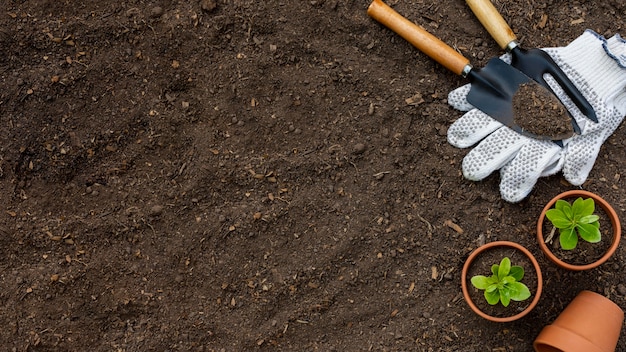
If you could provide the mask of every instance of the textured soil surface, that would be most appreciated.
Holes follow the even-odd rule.
[[[555,140],[561,140],[569,138],[573,136],[575,132],[573,126],[574,123],[566,109],[556,96],[547,89],[536,83],[530,84],[525,83],[519,86],[512,99],[511,104],[513,110],[514,122],[525,131],[535,135],[534,138],[543,138]]]
[[[559,175],[541,179],[529,197],[516,205],[500,200],[497,173],[478,183],[463,179],[459,165],[468,150],[455,149],[446,142],[446,128],[461,115],[446,102],[448,91],[466,83],[367,16],[368,0],[209,0],[99,1],[3,0],[0,13],[0,203],[0,344],[5,351],[399,351],[530,351],[533,339],[583,289],[599,292],[626,309],[626,246],[620,246],[616,254],[600,268],[584,272],[567,272],[546,261],[535,239],[535,222],[543,205],[558,193],[574,188]],[[471,312],[461,295],[460,273],[465,259],[480,243],[509,239],[526,246],[538,258],[544,273],[544,292],[536,309],[519,321],[507,324],[490,323]],[[625,32],[625,1],[495,1],[524,47],[564,46],[589,28],[607,36]],[[393,1],[389,5],[452,45],[479,67],[502,52],[462,1]],[[584,188],[602,195],[623,218],[626,201],[621,173],[626,167],[625,125],[607,140]],[[626,352],[626,337],[622,336],[616,350]]]

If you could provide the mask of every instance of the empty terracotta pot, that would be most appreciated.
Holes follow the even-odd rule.
[[[537,238],[541,249],[550,260],[562,268],[574,271],[588,270],[596,267],[607,261],[614,253],[618,247],[621,237],[621,225],[618,215],[608,202],[596,194],[582,190],[571,190],[560,194],[555,197],[549,202],[545,206],[540,215],[537,224]],[[579,197],[586,198],[592,198],[597,206],[601,207],[610,219],[611,224],[613,231],[613,241],[607,252],[600,258],[594,262],[582,265],[577,265],[568,263],[560,259],[553,253],[545,242],[543,226],[545,216],[547,211],[552,208],[558,199],[575,198]]]
[[[540,332],[533,345],[536,352],[614,352],[619,338],[624,318],[624,313],[618,305],[602,295],[589,291],[582,291],[565,309],[552,324],[547,326]]]

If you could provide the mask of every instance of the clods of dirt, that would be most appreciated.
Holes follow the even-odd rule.
[[[514,118],[514,122],[524,130],[529,132],[535,135],[545,137],[554,140],[562,140],[573,136],[574,132],[573,123],[569,115],[567,110],[557,97],[545,88],[534,82],[521,84],[513,96],[512,103]]]

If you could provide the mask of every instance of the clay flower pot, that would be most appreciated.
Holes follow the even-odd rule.
[[[614,352],[619,338],[624,318],[624,313],[620,307],[606,297],[590,291],[582,291],[565,309],[552,324],[545,327],[540,333],[533,344],[535,352],[557,352],[561,351],[574,352]]]
[[[484,245],[478,248],[471,253],[467,259],[462,269],[461,280],[462,290],[465,300],[471,309],[478,315],[488,320],[495,322],[510,322],[521,318],[528,314],[537,304],[541,295],[543,284],[542,274],[538,263],[534,256],[524,247],[517,243],[506,241],[496,241]],[[473,289],[469,280],[468,274],[471,270],[470,268],[480,260],[479,256],[483,255],[493,250],[503,249],[502,248],[509,250],[513,249],[532,264],[531,267],[524,266],[525,273],[529,273],[533,270],[536,275],[536,286],[534,281],[533,284],[534,289],[531,289],[531,297],[532,301],[519,313],[507,316],[495,316],[488,314],[479,308],[468,290]],[[489,262],[489,265],[497,263]],[[488,272],[481,274],[483,275],[488,274]],[[516,313],[512,308],[512,313]]]
[[[615,252],[619,244],[621,237],[621,227],[618,215],[608,202],[596,194],[582,190],[571,190],[558,195],[548,202],[540,214],[537,224],[537,238],[541,249],[550,260],[559,266],[566,269],[574,271],[588,270],[596,267],[607,261]],[[579,198],[577,197],[587,198],[591,198],[595,201],[596,209],[598,205],[602,208],[608,217],[613,230],[612,241],[611,245],[602,257],[593,262],[585,264],[575,264],[567,263],[556,255],[548,246],[545,241],[543,225],[547,211],[553,207],[557,200],[571,198]],[[609,224],[601,223],[601,229]]]

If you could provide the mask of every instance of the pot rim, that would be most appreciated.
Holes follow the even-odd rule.
[[[528,314],[537,304],[541,296],[543,285],[542,273],[539,264],[536,259],[528,249],[517,243],[509,241],[494,241],[479,247],[472,252],[466,260],[462,270],[461,279],[462,290],[465,300],[472,310],[478,315],[490,321],[503,323],[517,320]],[[493,247],[510,247],[520,251],[530,260],[537,275],[537,288],[534,294],[533,299],[527,308],[521,312],[515,315],[506,317],[496,317],[488,315],[479,309],[474,303],[470,297],[467,282],[467,274],[471,264],[479,254]]]
[[[614,351],[623,325],[624,312],[620,306],[604,295],[588,290],[583,290],[571,301],[551,324],[544,327],[534,341],[533,346],[535,351],[573,351],[596,352]],[[578,322],[587,321],[592,318],[585,316],[594,311],[595,318],[592,324],[596,325],[605,322],[608,326],[601,326],[593,333],[587,331],[586,323],[579,327],[575,326]],[[586,307],[584,312],[577,312],[582,306]],[[596,336],[599,332],[608,334],[605,336]]]
[[[588,270],[599,266],[608,260],[618,248],[621,237],[621,226],[618,215],[610,204],[597,194],[583,190],[571,190],[559,194],[550,200],[546,205],[542,211],[537,222],[537,238],[540,248],[549,259],[560,267],[568,270],[577,271]],[[605,254],[600,258],[592,263],[580,265],[572,264],[563,261],[554,254],[545,243],[543,232],[543,224],[546,213],[555,204],[557,200],[575,196],[590,198],[594,199],[595,203],[600,205],[606,213],[610,219],[612,227],[614,231],[613,236],[613,242]]]
[[[533,342],[533,347],[535,351],[570,351],[574,349],[578,351],[593,352],[605,352],[590,341],[581,336],[561,327],[552,325],[547,325],[542,330],[540,334]]]

